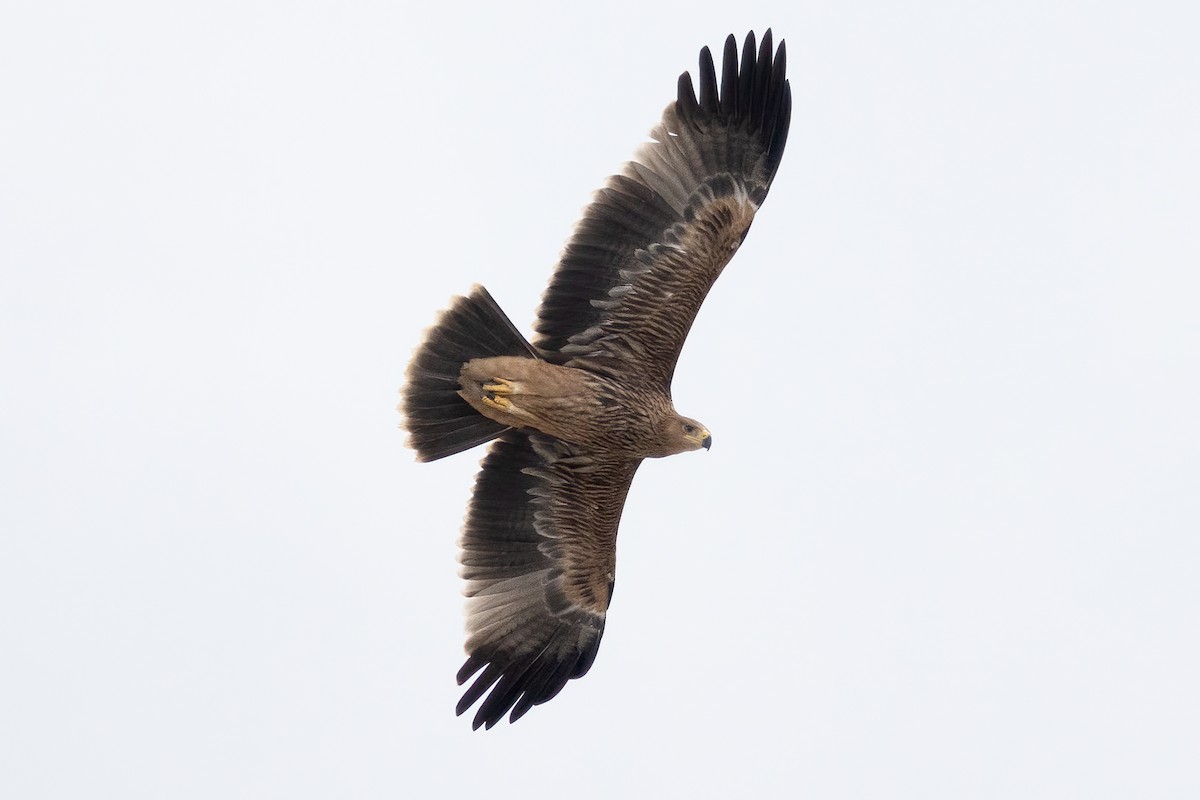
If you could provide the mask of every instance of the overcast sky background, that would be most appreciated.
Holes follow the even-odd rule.
[[[406,3],[30,3],[0,11],[0,794],[14,798],[508,797],[733,796],[1019,798],[1200,797],[1200,46],[1200,15],[1190,3],[785,3],[460,4],[413,12]],[[676,405],[714,431],[713,450],[645,464],[625,508],[614,606],[595,668],[514,726],[476,733],[454,713],[463,634],[455,542],[481,451],[433,464],[414,464],[393,410],[408,356],[439,307],[482,281],[524,330],[580,208],[644,137],[702,46],[771,25],[787,42],[795,105],[788,152],[755,228],[703,308],[676,373]]]

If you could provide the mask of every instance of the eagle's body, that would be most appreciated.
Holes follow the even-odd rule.
[[[656,388],[621,382],[578,367],[556,365],[544,360],[505,356],[470,360],[462,367],[459,395],[483,415],[513,429],[531,429],[577,445],[586,446],[613,458],[661,457],[702,447],[708,432],[698,422],[677,415],[670,397]]]
[[[418,459],[431,461],[492,440],[478,477],[460,542],[468,606],[468,658],[458,676],[460,684],[478,674],[458,705],[460,714],[485,695],[473,725],[491,727],[511,710],[511,721],[556,695],[568,680],[584,675],[595,659],[615,578],[615,542],[624,499],[641,460],[709,447],[712,438],[702,424],[675,412],[670,383],[684,340],[707,293],[745,237],[775,175],[786,140],[791,106],[783,43],[773,55],[769,30],[756,52],[753,33],[747,37],[740,62],[733,36],[726,41],[720,87],[708,48],[701,50],[698,99],[688,73],[680,77],[678,96],[632,161],[597,193],[567,245],[538,311],[537,338],[528,343],[482,286],[455,300],[427,335],[411,363],[401,405]]]

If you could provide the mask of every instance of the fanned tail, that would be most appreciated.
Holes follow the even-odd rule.
[[[463,364],[471,359],[498,356],[539,356],[482,286],[476,285],[468,295],[456,297],[428,331],[409,365],[399,408],[405,416],[404,426],[409,432],[409,445],[415,450],[419,461],[431,461],[457,453],[496,438],[509,428],[481,415],[459,396],[459,377]]]

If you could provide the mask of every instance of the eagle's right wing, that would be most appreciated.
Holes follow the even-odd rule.
[[[684,340],[706,295],[742,241],[773,180],[785,146],[790,121],[791,95],[786,75],[786,51],[783,42],[774,54],[769,29],[756,52],[754,33],[747,35],[740,63],[733,35],[726,39],[720,88],[709,48],[701,50],[698,100],[688,72],[679,79],[678,94],[635,157],[595,195],[567,244],[538,311],[536,346],[550,359],[668,390]]]

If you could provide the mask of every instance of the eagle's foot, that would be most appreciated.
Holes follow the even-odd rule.
[[[494,396],[484,395],[482,398],[482,403],[487,406],[495,409],[507,411],[512,408],[512,403],[506,397],[500,396]]]
[[[506,411],[511,409],[512,404],[508,397],[514,393],[514,388],[511,382],[501,378],[493,378],[492,382],[482,384],[482,402],[486,405],[493,408]]]
[[[481,384],[486,397],[507,396],[515,392],[513,385],[510,381],[500,378],[493,378],[492,382]]]

